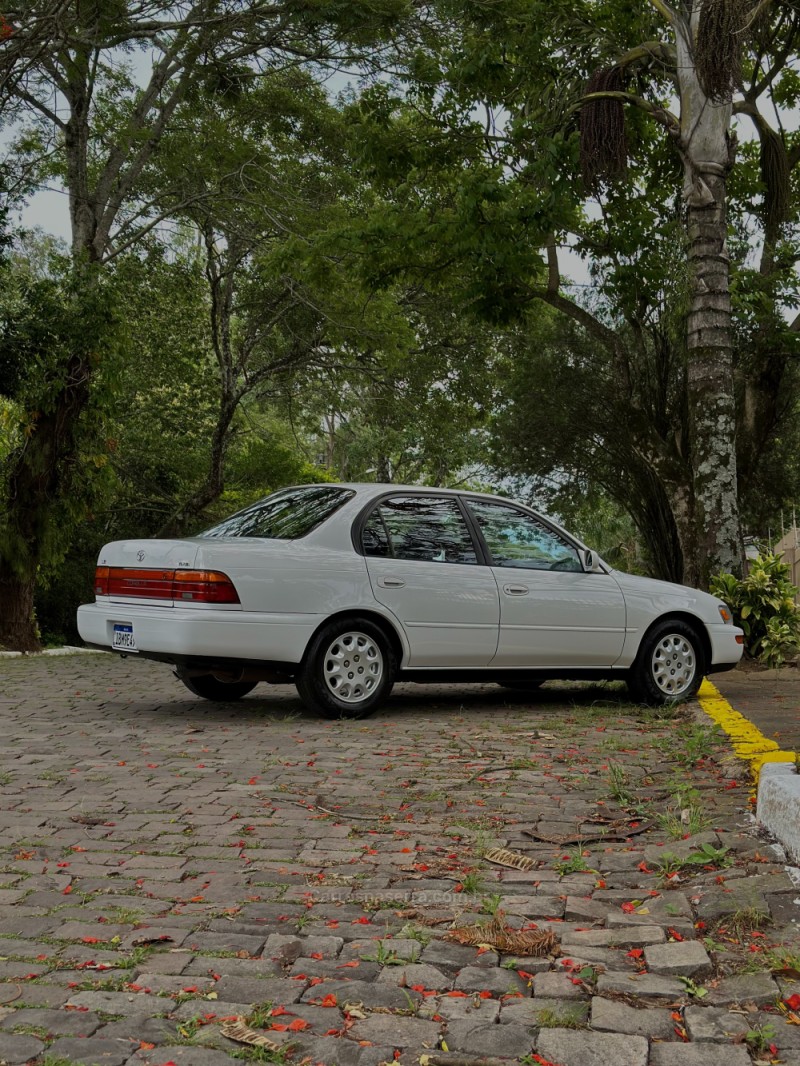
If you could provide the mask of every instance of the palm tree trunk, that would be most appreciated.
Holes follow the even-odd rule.
[[[689,310],[687,326],[687,365],[689,432],[693,478],[693,513],[687,518],[693,528],[694,559],[687,560],[687,577],[700,586],[706,585],[711,575],[720,569],[740,571],[742,558],[737,486],[732,330],[729,285],[730,263],[727,251],[726,179],[732,160],[733,143],[730,135],[731,103],[714,103],[703,93],[693,63],[691,40],[695,27],[684,21],[676,29],[681,110],[681,145],[684,161],[684,194],[687,204]],[[693,11],[692,24],[699,14]]]

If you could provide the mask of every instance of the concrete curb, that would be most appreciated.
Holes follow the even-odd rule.
[[[60,648],[56,648],[46,649],[40,652],[0,651],[0,658],[34,658],[44,656],[61,656],[79,654],[106,654],[100,650],[74,646],[65,646]]]
[[[792,763],[767,763],[762,766],[759,781],[756,812],[757,820],[780,841],[790,858],[796,863],[800,863],[800,775]]]
[[[757,789],[756,810],[757,821],[778,840],[792,861],[800,865],[800,775],[796,768],[797,754],[793,751],[780,749],[774,740],[767,737],[751,722],[732,707],[711,682],[705,679],[698,694],[698,701],[702,710],[728,735],[735,755],[747,764]]]

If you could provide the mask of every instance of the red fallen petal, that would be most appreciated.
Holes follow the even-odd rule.
[[[446,996],[452,998],[466,998],[468,994],[462,991],[454,990],[446,992]]]
[[[784,1000],[784,1002],[790,1009],[794,1011],[800,1009],[800,994],[796,993]]]
[[[479,992],[479,998],[484,999],[492,998],[492,993],[488,990],[483,990]]]
[[[291,1013],[287,1011],[283,1006],[279,1006],[272,1009],[270,1013],[270,1017],[275,1017],[283,1015],[288,1015]]]
[[[337,968],[354,968],[360,965],[360,960],[353,960],[337,966]]]
[[[336,1007],[338,1004],[337,998],[335,994],[329,993],[323,997],[321,1002],[321,1006],[328,1008]]]
[[[644,953],[643,949],[639,948],[634,948],[627,952],[627,956],[632,958],[637,959],[641,958]]]
[[[304,1030],[310,1027],[310,1023],[303,1019],[297,1018],[287,1026],[289,1031],[299,1031]]]
[[[315,959],[315,960],[319,960],[323,959],[323,954],[319,952],[312,952],[309,957]]]
[[[621,905],[621,910],[626,913],[631,913],[635,911],[635,904],[631,902],[626,902]]]

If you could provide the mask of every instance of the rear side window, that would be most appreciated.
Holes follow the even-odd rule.
[[[199,535],[203,537],[247,537],[291,540],[300,538],[310,533],[355,495],[353,490],[332,486],[311,486],[287,490],[274,494],[234,515]]]
[[[362,531],[362,548],[366,556],[430,562],[474,564],[478,562],[472,539],[458,504],[452,497],[440,498],[429,496],[398,496],[384,500],[371,514]]]

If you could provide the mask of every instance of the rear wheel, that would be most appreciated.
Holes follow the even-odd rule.
[[[381,628],[369,619],[356,617],[335,620],[322,628],[308,648],[296,680],[298,691],[304,703],[311,709],[328,718],[362,718],[373,712],[388,696],[392,687],[397,666],[396,658],[390,642]]]
[[[692,698],[697,693],[707,668],[705,652],[701,639],[694,627],[682,620],[666,620],[653,628],[643,641],[629,675],[628,686],[634,698],[638,701],[654,705],[661,705],[674,701]]]
[[[212,701],[223,702],[238,700],[252,691],[256,686],[257,682],[224,682],[210,674],[195,676],[179,677],[183,684],[195,695]]]

